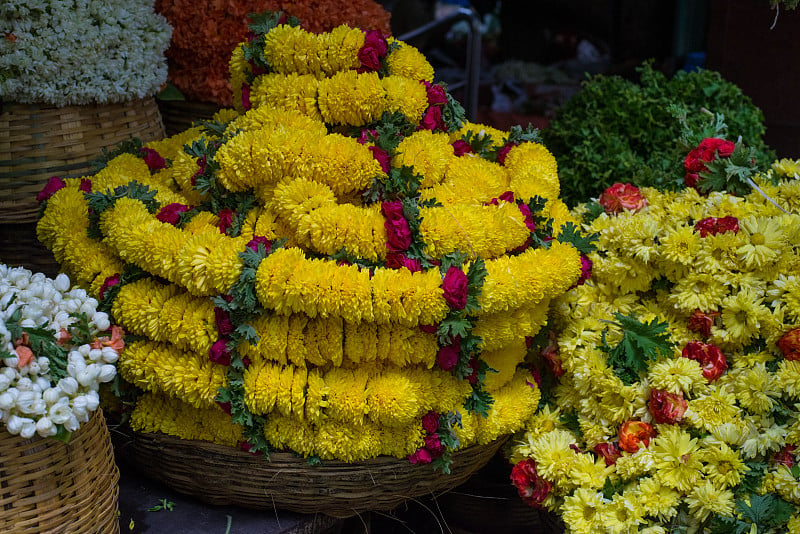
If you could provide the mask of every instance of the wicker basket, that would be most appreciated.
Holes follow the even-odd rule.
[[[102,413],[99,409],[73,436],[68,445],[55,440],[36,437],[27,440],[0,430],[0,532],[17,534],[64,533],[83,533],[90,534],[119,532],[118,508],[118,470],[115,463],[109,435]]]
[[[38,207],[36,196],[51,176],[76,177],[87,175],[91,170],[91,161],[101,155],[103,148],[110,148],[132,137],[137,137],[146,142],[164,137],[164,129],[155,99],[151,97],[118,104],[100,104],[59,107],[31,104],[4,104],[0,113],[0,223],[22,224],[34,222]]]
[[[61,269],[60,265],[56,260],[51,251],[38,241],[36,234],[36,226],[33,222],[23,224],[0,224],[0,263],[6,264],[13,267],[21,266],[34,272],[40,272],[51,278],[55,278]]]
[[[264,510],[279,509],[309,514],[320,513],[339,518],[349,517],[362,512],[391,510],[411,498],[445,492],[458,486],[492,457],[506,439],[499,439],[486,445],[469,447],[454,453],[450,475],[434,471],[430,465],[413,465],[404,459],[381,457],[353,464],[336,461],[324,461],[320,466],[310,466],[305,459],[290,453],[271,453],[269,461],[235,448],[152,433],[132,433],[125,443],[118,444],[117,454],[132,463],[144,475],[162,482],[179,492],[191,495],[207,503],[217,505],[231,505]]]
[[[171,136],[182,132],[191,127],[197,122],[211,119],[216,112],[220,110],[220,106],[216,104],[206,102],[202,102],[170,100],[159,100],[158,105],[164,124],[166,135]]]

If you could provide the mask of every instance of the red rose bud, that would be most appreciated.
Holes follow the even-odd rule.
[[[384,227],[387,234],[387,240],[386,245],[389,252],[401,252],[407,250],[410,246],[412,242],[412,236],[408,221],[404,218],[391,219],[387,218],[384,222]]]
[[[650,394],[649,409],[654,419],[658,423],[674,424],[680,422],[688,406],[687,402],[683,397],[682,393],[675,394],[662,390],[652,389]]]
[[[718,218],[710,217],[699,220],[695,225],[695,229],[700,233],[701,237],[706,237],[709,235],[715,235],[721,233],[729,232],[738,233],[739,229],[738,221],[737,217],[727,216],[726,217]]]
[[[688,320],[688,329],[693,332],[702,334],[707,339],[710,335],[712,326],[714,325],[715,318],[721,314],[716,311],[705,313],[698,309],[695,309],[692,313]]]
[[[381,69],[381,58],[385,57],[388,50],[388,43],[377,30],[370,30],[365,33],[365,43],[359,51],[357,56],[364,70],[376,71]]]
[[[513,191],[505,191],[505,192],[501,194],[498,198],[503,201],[511,203],[515,201],[515,199]],[[530,210],[528,210],[528,214],[530,214]],[[519,204],[522,205],[524,204]]]
[[[508,143],[499,150],[497,156],[497,162],[502,165],[504,165],[506,157],[512,148],[518,146],[518,143]]]
[[[218,307],[214,308],[215,323],[218,333],[222,336],[229,336],[235,329],[228,312]]]
[[[154,171],[166,168],[166,162],[164,158],[155,150],[151,148],[141,148],[140,153],[148,167],[152,171]]]
[[[717,346],[696,341],[691,341],[682,349],[682,356],[697,361],[701,364],[703,375],[710,382],[719,378],[727,368],[725,356]]]
[[[242,104],[244,110],[246,111],[251,109],[251,104],[250,97],[251,91],[250,87],[247,83],[243,83],[241,88]]]
[[[422,419],[422,425],[425,431],[429,434],[434,434],[438,430],[439,426],[440,415],[434,411],[429,411]]]
[[[685,158],[684,162],[684,166],[687,172],[692,173],[698,173],[707,170],[706,163],[712,161],[718,157],[729,157],[733,152],[735,148],[735,143],[723,139],[715,138],[707,138],[702,140],[698,147],[690,151]]]
[[[420,123],[420,129],[429,130],[444,129],[444,125],[443,125],[441,108],[436,106],[430,106],[426,111]]]
[[[697,189],[697,185],[700,178],[698,174],[694,173],[687,173],[684,177],[684,184],[688,187]]]
[[[119,272],[113,275],[106,278],[100,288],[98,294],[100,300],[103,300],[107,290],[121,283],[121,278]]]
[[[528,205],[524,203],[521,203],[517,206],[525,218],[524,222],[526,226],[530,232],[536,232],[536,226],[532,214]]]
[[[418,272],[422,271],[422,265],[420,261],[416,259],[411,259],[407,257],[402,253],[388,252],[386,259],[386,267],[396,269],[404,267],[413,272]]]
[[[432,459],[440,458],[445,451],[445,448],[437,434],[433,434],[425,437],[424,439],[425,443],[425,447],[429,452]]]
[[[391,160],[389,154],[384,150],[376,146],[370,146],[369,149],[372,154],[373,158],[378,161],[380,165],[383,172],[386,173],[390,172],[391,164],[390,166]]]
[[[401,201],[388,201],[381,203],[381,212],[383,216],[387,219],[394,219],[405,218],[403,211],[403,206]]]
[[[552,488],[551,483],[538,475],[535,460],[528,458],[516,464],[512,469],[510,477],[513,485],[517,488],[518,494],[525,503],[533,507],[540,508],[542,503],[546,499]]]
[[[466,308],[468,289],[468,279],[466,274],[458,266],[451,266],[446,273],[443,279],[442,285],[443,291],[443,295],[449,306],[454,309],[460,310]]]
[[[227,348],[227,340],[220,337],[212,346],[209,350],[209,360],[215,363],[223,365],[230,365],[231,361],[231,355]]]
[[[784,447],[773,456],[772,460],[774,464],[779,465],[783,465],[789,468],[793,467],[796,463],[794,452],[797,448],[793,445],[787,445]]]
[[[171,203],[161,208],[156,215],[157,220],[168,224],[175,225],[180,221],[180,214],[189,211],[191,207],[178,203]]]
[[[408,461],[412,464],[427,464],[431,463],[433,459],[429,451],[425,448],[421,448],[408,457]]]
[[[639,188],[631,184],[618,182],[606,189],[601,195],[598,201],[604,209],[606,213],[618,213],[625,209],[633,211],[637,211],[647,205],[647,201],[643,196]]]
[[[79,190],[83,192],[87,193],[91,192],[92,183],[90,178],[81,178],[79,186]]]
[[[428,103],[433,106],[434,105],[441,105],[446,104],[448,100],[446,93],[444,89],[440,84],[434,84],[429,86],[426,88]]]
[[[620,449],[614,442],[608,442],[596,444],[593,450],[599,456],[603,457],[607,466],[615,465],[617,459],[622,456]]]
[[[219,220],[217,225],[220,231],[220,233],[225,234],[232,224],[233,223],[233,219],[236,214],[236,212],[229,208],[224,208],[219,211],[218,218]]]
[[[440,347],[437,353],[436,361],[438,366],[445,371],[449,372],[454,370],[459,360],[460,348],[460,339],[458,342],[454,342],[453,344]]]
[[[66,187],[66,183],[58,176],[52,176],[45,185],[43,189],[37,194],[37,201],[40,203],[50,198],[54,193],[63,188]]]
[[[794,328],[786,333],[777,341],[777,345],[787,360],[800,360],[800,328]]]
[[[473,153],[474,151],[469,143],[463,140],[458,140],[452,143],[454,155],[458,157],[462,156],[467,153]]]
[[[623,450],[630,453],[634,453],[638,451],[640,447],[647,447],[651,438],[655,436],[655,431],[652,425],[641,421],[632,420],[624,423],[620,429],[619,434],[619,447]]]
[[[477,384],[479,376],[478,376],[480,365],[480,363],[477,357],[473,357],[469,360],[468,365],[471,370],[471,374],[467,378],[468,382],[473,385]]]
[[[433,324],[435,325],[419,325],[419,329],[424,332],[430,334],[436,334],[438,331],[439,325],[437,324]]]
[[[255,236],[246,244],[247,248],[257,253],[259,245],[264,245],[264,249],[268,252],[272,244],[270,240],[263,236]]]

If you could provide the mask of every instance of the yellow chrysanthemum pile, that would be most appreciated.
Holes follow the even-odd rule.
[[[513,446],[514,481],[527,503],[557,512],[572,534],[647,532],[674,532],[677,527],[704,532],[786,532],[786,523],[797,526],[800,495],[797,466],[800,441],[800,234],[799,181],[791,163],[784,160],[769,171],[782,180],[755,179],[764,194],[755,191],[744,198],[716,192],[701,197],[693,188],[670,193],[618,184],[596,203],[579,208],[585,230],[599,234],[590,281],[559,298],[552,311],[554,337],[540,352],[560,379],[551,391],[547,408],[532,418]],[[614,211],[614,191],[624,193]]]
[[[133,338],[119,361],[119,375],[138,391],[130,421],[133,429],[261,449],[292,450],[302,455],[356,461],[385,454],[426,463],[447,449],[483,444],[520,429],[537,407],[541,395],[525,365],[526,337],[535,335],[547,320],[548,303],[578,281],[581,271],[580,252],[558,234],[574,220],[559,199],[555,160],[547,150],[520,131],[514,136],[462,120],[456,103],[432,79],[430,64],[411,46],[345,27],[318,36],[282,24],[234,52],[231,69],[239,111],[222,111],[209,124],[113,157],[97,175],[67,181],[47,199],[37,233],[70,275],[100,300]],[[374,45],[383,68],[365,72],[364,50]],[[244,112],[242,86],[249,86],[252,108]]]

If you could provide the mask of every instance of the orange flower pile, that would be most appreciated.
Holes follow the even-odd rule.
[[[232,98],[227,64],[236,45],[243,41],[248,31],[248,14],[266,10],[281,11],[300,20],[302,28],[315,33],[321,33],[343,24],[368,30],[377,30],[388,35],[390,14],[379,4],[371,0],[297,0],[293,1],[281,0],[156,0],[156,11],[166,17],[173,29],[171,44],[166,53],[169,64],[168,79],[190,100],[216,103],[221,106],[232,106]]]

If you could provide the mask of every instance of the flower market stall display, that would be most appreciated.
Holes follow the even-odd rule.
[[[163,54],[168,44],[171,30],[162,16],[154,14],[152,2],[123,0],[97,1],[7,0],[0,5],[0,95],[2,102],[0,118],[0,224],[35,223],[37,207],[34,197],[51,175],[78,176],[90,172],[90,163],[101,151],[132,137],[148,140],[163,137],[163,128],[153,96],[166,80],[166,63]]]
[[[434,71],[417,49],[377,33],[340,26],[328,33],[312,34],[269,13],[254,17],[255,38],[241,44],[231,57],[232,86],[239,113],[227,109],[203,125],[112,159],[94,176],[52,182],[42,194],[46,199],[37,234],[71,275],[133,336],[118,364],[134,436],[133,450],[163,450],[144,461],[155,477],[190,480],[181,488],[211,502],[342,515],[375,508],[388,509],[413,496],[456,485],[489,458],[507,435],[517,430],[536,408],[540,395],[531,372],[523,366],[526,336],[533,336],[546,320],[549,301],[579,281],[586,243],[560,200],[555,160],[532,131],[502,132],[463,121],[463,110],[432,77]],[[454,475],[444,477],[427,464]]]
[[[159,107],[163,117],[167,135],[173,135],[190,127],[194,121],[207,120],[221,107],[232,106],[232,96],[228,72],[228,63],[232,52],[248,35],[248,16],[251,12],[267,9],[284,11],[288,15],[300,18],[303,28],[314,33],[325,32],[343,24],[368,30],[377,30],[385,34],[389,33],[389,13],[379,4],[371,0],[282,1],[274,0],[240,0],[224,3],[211,1],[193,2],[170,0],[157,0],[155,6],[156,11],[165,17],[174,29],[169,47],[166,52],[169,64],[168,78],[186,100],[159,100]]]
[[[110,324],[108,314],[96,310],[98,302],[80,288],[71,289],[68,277],[62,273],[52,280],[42,274],[0,264],[0,457],[3,461],[0,474],[0,528],[3,532],[28,533],[64,531],[89,533],[118,532],[117,495],[118,470],[114,461],[109,434],[99,407],[99,384],[113,380],[116,373],[115,364],[124,345],[121,329]]]
[[[716,182],[723,164],[731,171],[744,148],[724,139],[706,139],[685,158],[686,179],[695,186],[670,193],[618,183],[604,191],[597,202],[582,206],[585,231],[598,233],[597,251],[589,255],[592,262],[592,280],[563,296],[554,307],[554,337],[541,343],[541,351],[560,380],[543,410],[534,416],[514,446],[512,479],[524,501],[559,513],[569,533],[618,532],[799,532],[800,528],[798,468],[800,356],[800,178],[800,161],[781,160],[769,172],[749,178],[759,190]]]

